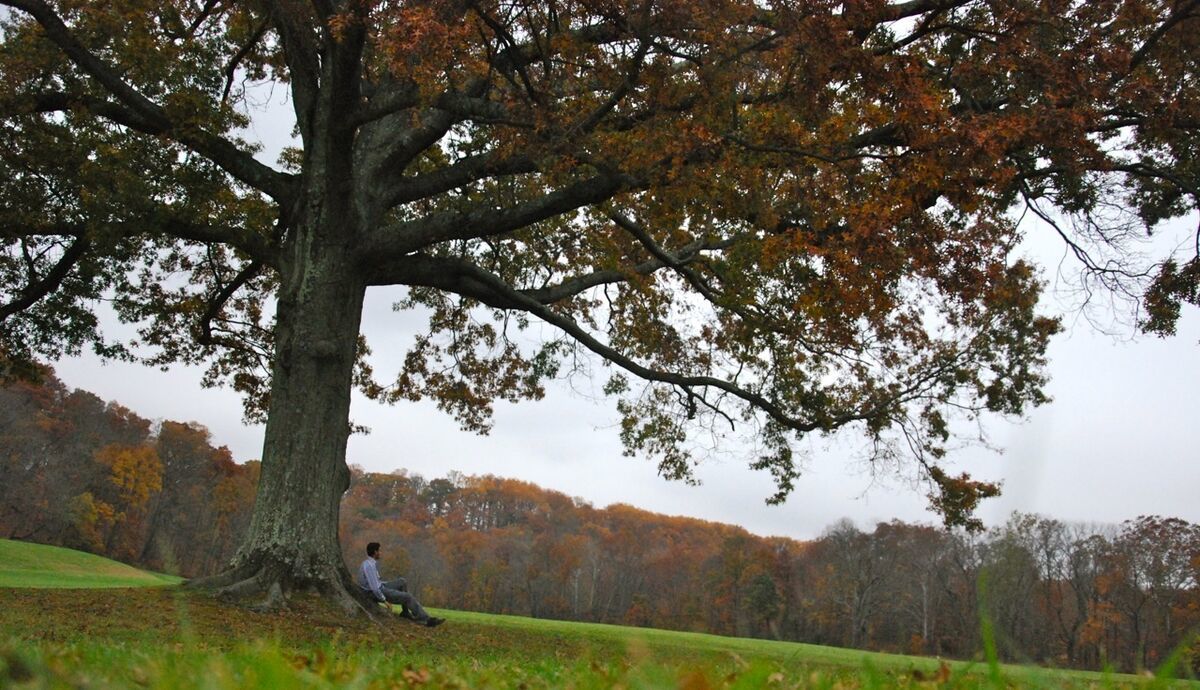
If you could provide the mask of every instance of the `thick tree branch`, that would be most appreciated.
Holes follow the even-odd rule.
[[[176,38],[191,39],[205,22],[211,17],[218,8],[221,0],[205,0],[204,4],[190,25],[185,35]]]
[[[386,204],[388,208],[437,195],[451,190],[460,188],[482,179],[537,172],[538,167],[531,158],[521,155],[503,157],[493,152],[489,152],[466,157],[447,167],[413,177],[403,178],[390,191]]]
[[[648,37],[643,36],[620,84],[612,92],[607,99],[585,118],[568,129],[567,138],[576,133],[591,131],[635,88],[646,57],[651,45]],[[649,9],[650,3],[646,2],[645,8]]]
[[[732,239],[708,240],[697,239],[682,247],[673,254],[662,251],[653,258],[622,270],[599,270],[565,279],[556,284],[539,288],[520,290],[523,294],[543,304],[555,304],[576,296],[592,288],[604,285],[627,282],[631,275],[647,276],[666,267],[684,268],[701,257],[702,252],[727,248],[733,244]]]
[[[602,45],[629,38],[628,31],[614,22],[601,22],[567,32],[563,32],[559,39],[565,42],[593,45]],[[516,43],[497,53],[491,59],[490,66],[503,74],[542,59],[543,48],[532,41],[523,43]]]
[[[910,1],[886,5],[880,14],[880,20],[884,22],[893,22],[931,12],[949,10],[969,4],[975,0],[908,0]]]
[[[75,37],[51,7],[41,0],[0,0],[0,4],[23,10],[32,16],[44,30],[48,38],[64,52],[70,60],[99,83],[120,102],[103,108],[108,115],[114,115],[122,105],[127,113],[121,123],[148,134],[164,135],[172,138],[211,160],[234,177],[282,202],[291,196],[289,177],[258,162],[249,154],[222,137],[193,126],[177,129],[164,110],[123,80],[117,72],[86,49]]]
[[[733,241],[727,239],[708,241],[697,239],[681,248],[673,254],[663,252],[663,256],[647,260],[623,270],[599,270],[565,279],[556,284],[539,288],[521,289],[520,293],[542,304],[549,305],[562,302],[596,287],[628,281],[631,275],[647,276],[666,267],[681,268],[696,260],[705,251],[723,249],[732,245]],[[420,284],[427,284],[440,274],[444,279],[457,281],[453,292],[466,295],[472,290],[470,281],[459,275],[462,264],[460,260],[433,257],[417,253],[403,256],[393,262],[380,262],[367,269],[367,283],[375,285],[406,284],[418,273]],[[472,297],[483,301],[485,294],[476,290]]]
[[[350,127],[357,128],[376,121],[406,109],[420,105],[419,88],[414,82],[401,82],[388,79],[378,86],[370,96],[367,102],[358,109],[349,120]]]
[[[1133,54],[1130,59],[1129,71],[1133,71],[1145,60],[1149,53],[1168,31],[1186,19],[1198,19],[1197,15],[1190,13],[1200,6],[1200,0],[1190,0],[1175,7],[1170,16],[1159,26],[1152,33],[1147,39]]]
[[[222,95],[222,102],[227,100],[231,91],[237,70],[240,66],[242,61],[251,53],[266,33],[270,25],[269,21],[264,20],[255,30],[249,39],[227,63],[224,70],[226,80]]]
[[[385,263],[379,263],[365,268],[364,280],[369,285],[388,285],[401,284],[413,286],[430,287],[461,295],[499,309],[520,309],[520,302],[501,297],[492,288],[485,272],[469,262],[460,259],[432,256],[420,253],[412,253]]]
[[[498,309],[514,309],[527,312],[559,328],[585,347],[609,361],[643,379],[676,385],[687,388],[710,387],[722,390],[755,406],[789,428],[804,432],[819,428],[819,424],[791,416],[778,406],[760,395],[743,389],[725,380],[707,376],[688,376],[657,370],[643,365],[598,340],[572,319],[557,312],[528,295],[513,289],[496,276],[468,262],[449,259],[433,259],[429,257],[414,256],[405,258],[411,267],[408,276],[409,284],[453,291]]]
[[[32,112],[64,112],[76,108],[81,108],[100,117],[138,132],[154,136],[162,135],[171,137],[215,163],[235,178],[281,202],[292,197],[293,176],[279,172],[259,163],[225,139],[197,131],[181,132],[161,128],[156,122],[143,118],[137,113],[116,103],[88,96],[77,97],[61,92],[49,92],[33,96],[32,103]]]
[[[22,290],[19,297],[6,304],[0,305],[0,323],[12,315],[30,307],[42,298],[59,288],[70,272],[91,246],[91,241],[85,234],[79,234],[75,240],[63,253],[52,269],[38,280],[32,282]]]
[[[402,168],[423,150],[435,144],[456,123],[466,121],[532,128],[534,123],[513,112],[506,105],[480,97],[487,89],[485,79],[477,79],[464,91],[447,90],[434,101],[434,107],[421,113],[418,125],[391,137],[392,150],[383,156],[373,152],[372,157],[381,161],[379,169],[395,171]],[[635,86],[646,57],[653,45],[648,36],[642,35],[621,81],[597,108],[555,136],[564,140],[593,130],[604,122],[616,106]],[[370,122],[414,105],[415,97],[398,92],[387,99],[373,102],[356,114],[355,121],[362,123]],[[631,38],[630,30],[626,27],[619,30],[612,26],[597,25],[576,31],[580,40],[605,42],[620,37]],[[523,44],[514,43],[493,18],[485,17],[509,47],[507,52],[527,50],[529,62],[542,55],[543,48],[533,41]],[[399,190],[394,194],[384,194],[397,200],[386,203],[387,208],[415,198],[412,191]],[[519,71],[526,62],[510,66]],[[384,187],[399,183],[384,182]],[[525,87],[532,89],[526,78]]]
[[[145,119],[132,110],[118,103],[88,95],[76,96],[62,92],[44,92],[28,97],[13,99],[3,105],[4,114],[65,112],[77,109],[86,111],[114,123],[142,133],[157,135],[163,131],[155,122]]]
[[[937,9],[928,12],[921,19],[917,26],[910,31],[907,35],[891,43],[880,46],[872,52],[876,55],[882,56],[896,52],[926,36],[936,33],[942,28],[934,22],[943,15],[944,10]]]
[[[315,11],[317,16],[322,22],[326,22],[334,13],[334,8],[329,0],[310,0],[311,5]]]
[[[418,112],[415,125],[404,127],[405,118],[398,114],[384,116],[371,121],[361,137],[364,157],[371,161],[368,165],[384,197],[388,196],[388,189],[396,183],[405,168],[422,152],[434,145],[457,123],[470,118],[451,107],[460,96],[475,100],[486,92],[487,82],[483,79],[474,79],[463,92],[449,91],[443,93],[433,107]]]
[[[1096,166],[1096,170],[1122,172],[1137,177],[1159,179],[1170,183],[1200,202],[1200,182],[1184,178],[1177,172],[1143,162],[1134,163],[1116,163]]]
[[[306,143],[311,139],[313,118],[320,87],[320,53],[315,36],[309,30],[306,12],[295,3],[282,0],[273,0],[268,3],[272,20],[275,25],[284,49],[284,55],[288,68],[294,103],[294,109],[302,136]]]
[[[582,180],[528,202],[510,208],[478,207],[468,211],[449,211],[416,220],[401,222],[377,229],[364,239],[361,255],[365,264],[377,261],[386,261],[442,242],[502,235],[527,226],[610,198],[622,190],[638,186],[638,181],[628,176],[615,174],[600,174]]]
[[[393,263],[398,275],[402,273],[406,284],[444,290],[465,296],[497,309],[525,311],[560,329],[586,348],[608,361],[645,380],[675,385],[685,389],[712,388],[731,395],[764,412],[779,424],[796,431],[807,432],[819,429],[832,430],[852,422],[875,418],[886,413],[890,406],[923,393],[943,372],[938,367],[866,408],[835,415],[821,414],[812,419],[803,419],[792,414],[765,396],[726,380],[710,376],[692,376],[654,369],[638,362],[599,340],[571,318],[551,308],[530,294],[511,287],[498,277],[466,261],[413,254]]]
[[[78,41],[67,26],[49,5],[41,0],[0,0],[0,3],[24,11],[34,18],[42,28],[49,40],[59,47],[75,65],[91,76],[118,99],[141,117],[165,130],[171,126],[170,121],[160,107],[123,80],[117,72],[94,55]]]
[[[278,268],[278,260],[274,242],[243,227],[217,227],[198,224],[190,221],[172,218],[168,216],[151,222],[124,221],[104,224],[104,232],[115,232],[124,237],[135,237],[141,235],[166,235],[180,239],[197,242],[226,244],[243,252],[256,262]],[[56,224],[54,225],[14,227],[10,226],[0,227],[0,237],[32,237],[36,236],[83,237],[87,230],[79,224]]]
[[[256,261],[252,261],[239,272],[230,283],[225,286],[209,299],[207,308],[196,325],[195,336],[198,343],[205,346],[219,345],[236,346],[228,338],[215,338],[212,329],[212,322],[217,318],[227,302],[236,292],[260,274],[264,265]]]
[[[500,124],[525,129],[532,129],[535,125],[533,120],[520,117],[503,104],[466,93],[450,91],[440,96],[435,103],[437,108],[457,116],[460,121],[473,121],[488,124]],[[475,93],[482,93],[483,88],[476,88]]]
[[[480,18],[506,45],[508,50],[517,50],[520,45],[506,27],[480,7],[477,2],[471,2],[470,7]],[[527,62],[513,62],[511,65],[512,71],[518,75],[529,99],[534,102],[539,102],[539,97],[534,88],[526,70]],[[534,40],[524,44],[536,51],[530,58],[545,58],[544,51],[539,41]],[[508,70],[501,70],[501,74],[509,75]]]
[[[366,46],[368,17],[367,3],[355,2],[343,3],[343,10],[353,15],[350,21],[336,33],[329,25],[328,17],[336,11],[327,0],[315,0],[322,18],[321,22],[327,72],[322,81],[322,95],[327,101],[325,106],[332,115],[332,129],[348,134],[354,130],[349,121],[359,106],[362,95],[363,63],[363,52]]]
[[[256,262],[278,268],[278,256],[274,241],[241,227],[218,227],[185,222],[169,222],[163,224],[160,231],[178,238],[199,242],[211,242],[228,244],[242,251]]]

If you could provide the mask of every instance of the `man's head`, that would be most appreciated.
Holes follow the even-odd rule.
[[[377,559],[380,548],[380,543],[376,542],[369,542],[366,548],[367,556]]]

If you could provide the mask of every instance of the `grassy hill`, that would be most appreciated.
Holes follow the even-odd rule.
[[[177,584],[182,578],[168,575],[148,572],[102,557],[65,548],[0,539],[0,588],[101,588],[159,586]]]
[[[0,588],[0,688],[13,687],[304,688],[674,688],[697,690],[721,688],[1060,688],[1176,687],[1200,690],[1200,683],[983,663],[955,662],[782,642],[442,610],[435,611],[449,623],[433,630],[397,620],[381,624],[339,618],[320,602],[305,596],[293,597],[286,612],[258,614],[223,603],[203,594],[160,585],[169,579],[69,550],[0,541],[0,583],[56,583],[59,588]],[[90,580],[98,589],[65,589]],[[110,588],[144,584],[135,590]]]

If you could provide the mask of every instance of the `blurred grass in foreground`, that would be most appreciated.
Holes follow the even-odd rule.
[[[167,587],[124,590],[0,590],[0,687],[31,688],[350,688],[679,688],[685,690],[760,688],[1200,688],[1200,683],[1145,677],[1045,669],[975,662],[952,662],[799,644],[438,610],[450,620],[435,630],[396,620],[380,626],[367,621],[340,621],[315,599],[294,596],[287,613],[256,614],[201,595]]]

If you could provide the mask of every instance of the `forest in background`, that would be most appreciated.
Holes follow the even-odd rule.
[[[80,549],[154,570],[192,576],[214,571],[232,556],[248,523],[258,478],[258,462],[236,463],[227,447],[214,447],[209,431],[199,424],[146,420],[116,402],[106,402],[88,391],[69,389],[48,370],[42,370],[39,383],[16,381],[0,386],[0,460],[4,479],[0,484],[0,536]]]
[[[985,626],[994,632],[1001,658],[1083,668],[1134,670],[1158,665],[1175,649],[1185,649],[1184,663],[1200,671],[1200,527],[1176,518],[1146,516],[1117,525],[1075,525],[1036,515],[1014,514],[1005,525],[977,534],[894,521],[863,530],[843,520],[810,542],[753,535],[739,527],[653,513],[625,505],[597,508],[580,499],[517,480],[459,475],[429,479],[410,473],[373,474],[354,467],[351,488],[343,499],[340,528],[346,562],[354,569],[368,540],[384,543],[383,574],[403,574],[427,604],[452,608],[782,639],[878,650],[970,657],[980,649]],[[259,464],[237,462],[198,424],[148,420],[83,390],[70,390],[46,370],[40,383],[12,382],[0,388],[0,536],[74,547],[144,567],[192,576],[213,572],[231,557],[249,520]]]

